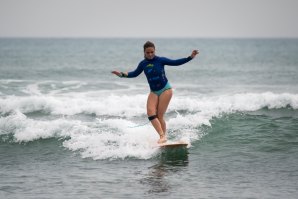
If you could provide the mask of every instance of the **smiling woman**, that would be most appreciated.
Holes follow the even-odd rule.
[[[104,0],[100,1],[92,0],[87,1],[79,0],[66,0],[62,1],[56,0],[43,0],[45,1],[33,0],[22,1],[16,0],[2,0],[0,3],[0,37],[150,37],[222,37],[298,37],[298,27],[293,25],[298,17],[296,10],[298,6],[298,2],[294,0],[274,1],[270,0],[256,1],[258,0],[245,1],[229,0],[223,1],[217,0],[213,1],[203,0],[188,0],[187,3],[182,0],[162,0],[164,1],[153,0],[149,1],[145,0],[128,0],[124,1],[112,0]],[[149,10],[153,13],[149,16],[144,13],[144,9]]]

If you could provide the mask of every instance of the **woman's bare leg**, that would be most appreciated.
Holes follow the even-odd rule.
[[[151,92],[148,97],[147,104],[147,114],[149,117],[152,116],[157,115],[157,118],[151,120],[151,122],[153,126],[160,136],[158,143],[161,143],[166,142],[166,124],[164,119],[164,115],[168,107],[170,101],[172,97],[172,89],[169,89],[165,91],[159,96]]]
[[[166,124],[164,119],[164,115],[167,109],[173,94],[172,89],[167,89],[169,90],[164,91],[159,97],[157,109],[157,116],[159,121],[161,125],[161,127],[164,133],[166,134]]]
[[[148,117],[152,116],[157,115],[157,110],[159,99],[159,97],[155,94],[151,92],[148,97],[147,104],[147,113]],[[157,132],[159,134],[160,138],[158,141],[158,143],[162,143],[167,141],[166,140],[165,134],[162,128],[162,126],[157,116],[155,119],[151,120],[151,123]]]

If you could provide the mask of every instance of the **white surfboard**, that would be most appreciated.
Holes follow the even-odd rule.
[[[188,144],[188,143],[181,141],[167,141],[167,142],[159,144],[157,145],[161,148],[176,148],[183,147],[181,148],[185,147],[186,148]]]

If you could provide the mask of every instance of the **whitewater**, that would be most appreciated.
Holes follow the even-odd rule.
[[[88,87],[88,82],[62,82],[67,87],[55,90],[55,82],[42,82],[35,84],[30,84],[22,90],[24,96],[7,96],[0,99],[0,111],[2,116],[0,120],[1,135],[10,135],[10,141],[19,143],[51,138],[64,139],[63,146],[70,150],[79,151],[83,157],[90,157],[94,159],[108,159],[132,157],[146,159],[154,157],[156,150],[153,146],[158,136],[150,124],[146,122],[145,105],[147,94],[130,95],[114,93],[110,94],[99,91],[80,92],[75,91],[83,85]],[[175,96],[168,111],[167,121],[171,139],[187,141],[189,145],[202,137],[205,133],[198,130],[203,125],[211,126],[210,121],[214,118],[219,118],[223,115],[238,112],[250,112],[265,109],[280,109],[285,108],[298,109],[298,94],[264,92],[262,93],[248,93],[212,96]],[[53,88],[46,94],[39,86]],[[11,85],[13,81],[6,83]],[[143,123],[147,125],[137,126]],[[17,83],[27,83],[19,81]]]

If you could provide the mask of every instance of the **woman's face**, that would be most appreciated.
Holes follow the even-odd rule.
[[[144,54],[145,58],[151,60],[149,59],[153,59],[155,55],[155,48],[153,47],[149,47],[145,49]]]

